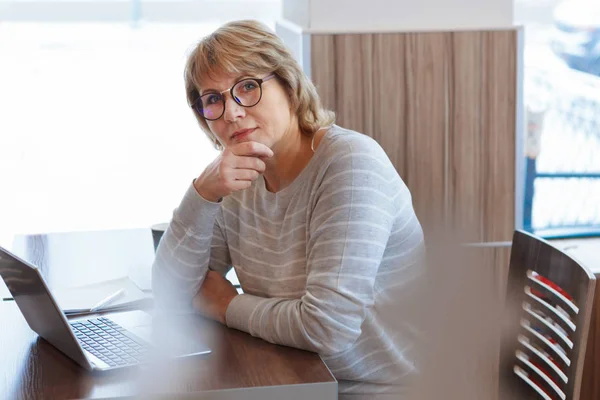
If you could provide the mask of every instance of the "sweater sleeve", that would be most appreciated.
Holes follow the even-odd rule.
[[[230,304],[226,314],[227,325],[271,342],[316,352],[326,356],[346,350],[353,345],[361,333],[361,327],[368,309],[374,305],[374,283],[394,222],[404,217],[406,225],[418,223],[411,207],[404,207],[411,202],[410,194],[384,153],[355,151],[351,148],[329,164],[320,184],[314,189],[315,199],[309,229],[309,239],[307,245],[307,274],[306,293],[299,299],[263,298],[247,294],[238,295]]]
[[[210,202],[201,197],[196,191],[193,185],[190,185],[179,206],[173,213],[173,217],[158,246],[152,269],[152,287],[157,308],[179,312],[192,312],[192,299],[199,289],[209,267],[214,270],[224,275],[229,271],[231,262],[225,236],[222,229],[222,222],[221,203]]]

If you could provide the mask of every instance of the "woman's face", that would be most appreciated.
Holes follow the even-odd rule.
[[[237,143],[249,141],[254,141],[264,144],[270,148],[276,147],[283,137],[290,132],[292,127],[297,124],[294,113],[290,109],[290,105],[287,93],[277,78],[272,78],[262,83],[262,98],[254,107],[244,107],[235,102],[231,96],[229,89],[240,80],[248,78],[257,78],[262,79],[266,76],[254,76],[250,75],[234,76],[219,74],[213,79],[206,77],[202,82],[201,95],[212,92],[224,92],[225,106],[224,114],[218,119],[213,121],[207,120],[208,126],[224,148],[229,147]]]

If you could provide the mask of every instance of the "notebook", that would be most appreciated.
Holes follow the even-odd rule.
[[[115,293],[122,290],[123,292],[111,302],[93,312],[108,312],[150,308],[152,305],[152,297],[150,293],[146,293],[139,288],[132,280],[127,277],[121,278],[88,285],[59,290],[54,291],[54,296],[60,307],[66,315],[87,314],[92,312],[91,309],[103,300]]]

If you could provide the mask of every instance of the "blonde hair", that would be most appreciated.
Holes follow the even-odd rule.
[[[291,107],[297,117],[300,131],[309,137],[321,128],[332,125],[335,121],[335,113],[323,108],[315,86],[308,78],[281,39],[260,22],[251,20],[228,22],[200,41],[188,57],[185,69],[185,85],[188,104],[192,104],[198,97],[202,79],[208,77],[212,79],[219,73],[234,75],[251,74],[261,77],[273,72],[287,92]],[[210,130],[206,120],[194,109],[192,109],[202,129],[213,143],[217,149],[221,148],[220,143]]]

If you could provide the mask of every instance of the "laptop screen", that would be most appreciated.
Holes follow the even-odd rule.
[[[4,249],[0,247],[0,274],[31,329],[79,364],[85,367],[91,367],[71,330],[66,318],[58,306],[37,268]]]

